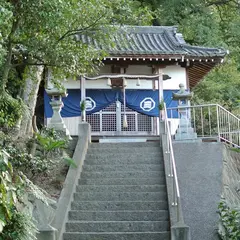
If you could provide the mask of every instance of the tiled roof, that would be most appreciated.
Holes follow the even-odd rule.
[[[112,37],[115,44],[114,47],[109,47],[92,40],[90,37],[85,36],[81,36],[81,40],[87,44],[91,44],[97,49],[103,49],[107,51],[111,56],[126,56],[124,57],[133,56],[156,56],[154,57],[163,56],[182,56],[190,58],[223,58],[227,54],[226,50],[219,48],[210,48],[206,47],[192,46],[186,43],[183,38],[182,34],[177,33],[177,27],[159,26],[124,26],[119,29]]]

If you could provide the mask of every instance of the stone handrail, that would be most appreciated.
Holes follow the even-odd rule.
[[[171,130],[170,132],[169,120],[167,114],[166,104],[164,102],[165,122],[165,130],[163,135],[162,133],[162,144],[164,156],[164,161],[166,177],[167,188],[168,194],[169,206],[171,226],[171,240],[190,240],[190,230],[188,226],[184,222],[184,220],[181,205],[180,191],[179,186],[176,166],[174,154],[172,143]]]
[[[91,142],[90,125],[89,124],[84,122],[79,124],[79,135],[78,140],[73,157],[74,162],[76,163],[77,167],[71,166],[67,174],[61,194],[57,205],[57,209],[55,217],[53,222],[52,225],[57,231],[56,238],[57,240],[61,240],[62,239],[62,235],[65,229],[65,223],[67,219],[68,215],[67,214],[70,209],[70,206],[73,199],[73,194],[81,174],[83,165],[87,151],[89,143]],[[51,240],[49,239],[44,239],[47,240]]]

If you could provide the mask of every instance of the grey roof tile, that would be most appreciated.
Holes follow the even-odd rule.
[[[177,33],[177,27],[173,26],[123,26],[112,36],[115,46],[113,47],[102,44],[100,45],[96,40],[92,41],[89,37],[85,38],[81,38],[84,43],[91,44],[97,49],[102,49],[107,51],[112,56],[118,56],[125,55],[123,56],[134,55],[140,56],[143,55],[152,55],[156,56],[167,55],[180,55],[192,58],[195,57],[201,58],[216,57],[223,57],[227,54],[226,50],[219,48],[213,48],[196,46],[192,46],[186,43],[181,33]]]

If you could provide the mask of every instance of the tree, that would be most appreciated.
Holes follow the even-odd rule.
[[[83,73],[93,72],[96,68],[97,63],[96,59],[100,59],[104,56],[105,52],[95,49],[81,41],[76,41],[75,34],[83,34],[86,36],[92,36],[101,43],[104,38],[104,43],[111,44],[109,39],[112,32],[118,25],[126,22],[130,24],[137,23],[142,24],[150,19],[150,15],[147,8],[138,8],[139,2],[128,0],[118,0],[114,1],[102,0],[71,0],[67,1],[57,0],[0,0],[0,21],[1,25],[0,48],[0,96],[6,95],[6,89],[10,89],[13,96],[19,95],[22,97],[31,94],[36,98],[36,91],[31,91],[38,88],[40,81],[45,70],[50,67],[56,79],[60,80],[69,76],[77,76]],[[24,89],[24,88],[27,79],[32,88]],[[18,78],[18,91],[10,86],[15,85]],[[32,115],[35,104],[29,108]],[[28,105],[29,99],[23,98]],[[28,78],[30,72],[33,78]],[[5,101],[4,97],[1,101]]]
[[[222,104],[230,110],[235,111],[239,109],[240,97],[238,92],[240,81],[240,5],[239,1],[233,0],[149,0],[139,0],[143,6],[149,6],[155,13],[153,24],[158,25],[177,25],[187,42],[193,45],[199,45],[213,47],[222,47],[229,50],[230,53],[226,60],[225,64],[213,70],[209,75],[205,77],[203,81],[194,89],[197,101],[205,102],[218,102]]]

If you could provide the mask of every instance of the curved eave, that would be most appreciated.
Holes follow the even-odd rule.
[[[194,88],[203,78],[205,76],[218,64],[220,63],[218,62],[198,62],[194,64],[189,68],[187,68],[187,70],[189,82],[190,89]]]
[[[171,58],[178,57],[182,57],[190,59],[200,59],[219,58],[223,58],[225,57],[227,53],[223,52],[219,53],[220,52],[214,52],[202,53],[204,52],[198,53],[189,53],[178,51],[174,52],[174,53],[170,51],[158,52],[148,52],[136,53],[128,51],[129,52],[122,51],[118,51],[120,52],[109,52],[109,57],[122,57],[120,58],[129,57],[152,57],[156,58],[167,57],[173,57]]]

